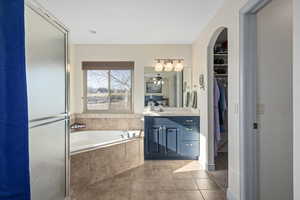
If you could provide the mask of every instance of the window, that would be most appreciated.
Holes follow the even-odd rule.
[[[98,63],[97,67],[89,65],[83,65],[86,86],[85,87],[85,111],[105,112],[114,113],[128,113],[132,112],[132,80],[133,66],[119,66],[119,62],[106,63],[105,67],[100,64],[103,62],[95,62]]]

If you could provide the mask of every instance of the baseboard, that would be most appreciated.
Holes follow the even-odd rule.
[[[215,171],[216,169],[216,165],[214,164],[207,164],[207,170],[210,171]]]
[[[229,189],[231,188],[228,188],[226,194],[227,192],[227,200],[238,200],[237,196]]]
[[[71,200],[71,197],[70,196],[66,196],[65,199],[66,200]]]

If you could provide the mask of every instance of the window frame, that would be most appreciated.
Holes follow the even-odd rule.
[[[100,69],[102,68],[96,69],[82,69],[83,71],[83,112],[86,113],[105,114],[133,114],[134,112],[134,83],[134,68],[130,67],[125,67],[121,69],[116,69],[107,67],[107,69]],[[111,70],[126,70],[130,71],[131,78],[130,99],[131,103],[130,104],[130,108],[127,110],[112,110],[109,108],[108,110],[92,110],[88,109],[87,100],[87,89],[88,85],[87,82],[88,78],[87,75],[88,70],[108,70],[109,72],[108,85],[109,97],[110,95],[110,86],[111,78],[110,76]],[[109,102],[109,107],[110,107],[110,103],[112,102]]]

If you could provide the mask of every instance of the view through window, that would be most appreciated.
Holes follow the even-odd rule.
[[[86,70],[87,85],[86,88],[86,111],[123,112],[132,112],[132,69],[125,69],[123,70]]]

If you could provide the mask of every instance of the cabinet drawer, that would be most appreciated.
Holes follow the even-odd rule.
[[[199,125],[199,118],[197,117],[186,117],[183,119],[181,119],[181,124],[185,126],[195,126]]]
[[[154,117],[152,123],[153,121],[153,125],[159,125],[161,126],[166,125],[164,126],[169,125],[176,125],[176,122],[172,121],[172,119],[168,118],[158,117]]]
[[[182,140],[199,140],[200,138],[199,128],[195,126],[185,126],[187,127],[182,127],[182,131],[180,132],[182,132],[181,137]]]
[[[185,141],[181,143],[181,155],[187,157],[195,157],[199,156],[199,141]]]

